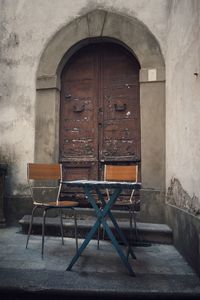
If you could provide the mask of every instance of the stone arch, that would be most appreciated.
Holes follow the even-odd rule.
[[[60,74],[64,65],[69,57],[82,46],[92,42],[93,38],[109,38],[124,44],[135,54],[141,66],[140,75],[141,130],[142,164],[142,169],[143,187],[160,191],[165,188],[165,68],[164,59],[158,42],[154,36],[142,22],[135,18],[126,17],[116,13],[99,10],[95,10],[81,17],[75,19],[58,31],[48,43],[41,56],[38,67],[37,73],[36,114],[35,145],[35,162],[43,161],[49,162],[58,160],[59,110]]]
[[[87,44],[87,39],[94,37],[110,37],[118,40],[126,44],[129,48],[133,50],[139,61],[142,69],[149,68],[164,68],[164,61],[158,41],[156,39],[146,26],[140,21],[134,18],[129,18],[118,14],[100,10],[96,10],[86,15],[76,19],[69,24],[68,24],[55,34],[46,47],[41,57],[38,68],[37,75],[37,80],[44,76],[51,76],[57,74],[61,60],[69,49],[83,39]]]

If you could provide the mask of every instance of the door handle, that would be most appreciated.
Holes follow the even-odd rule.
[[[64,96],[66,100],[67,99],[71,98],[71,95],[69,94]]]

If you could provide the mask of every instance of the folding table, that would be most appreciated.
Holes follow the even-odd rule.
[[[135,276],[135,274],[128,260],[128,256],[125,255],[121,247],[117,241],[110,228],[107,222],[108,216],[112,222],[122,241],[125,245],[129,246],[128,242],[122,231],[118,225],[111,211],[111,206],[115,203],[121,192],[125,189],[132,189],[139,190],[141,187],[141,183],[135,182],[136,183],[124,182],[101,181],[89,180],[75,180],[73,181],[62,181],[66,186],[77,187],[83,187],[86,197],[86,198],[91,205],[94,209],[97,217],[97,219],[87,235],[84,241],[72,259],[66,270],[70,271],[75,263],[82,253],[98,229],[101,224],[102,224],[115,249],[116,250],[125,266],[129,270],[130,275]],[[106,202],[104,198],[104,192],[101,191],[103,190],[112,188],[113,192],[108,202]],[[100,209],[96,202],[93,193],[95,191],[99,201],[103,204],[103,208]],[[136,258],[133,252],[131,247],[129,247],[129,251],[133,258]]]

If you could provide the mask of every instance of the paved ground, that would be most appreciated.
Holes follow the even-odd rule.
[[[187,297],[200,298],[200,280],[182,257],[172,245],[153,244],[149,247],[133,247],[137,258],[136,260],[130,259],[131,263],[136,274],[136,277],[132,277],[128,274],[126,269],[110,243],[107,241],[101,241],[100,251],[96,247],[96,241],[91,241],[71,271],[65,271],[67,266],[75,252],[75,240],[70,238],[65,238],[65,245],[61,246],[61,239],[58,237],[46,237],[44,259],[41,258],[41,236],[37,235],[31,237],[28,249],[25,249],[26,235],[21,233],[20,227],[9,227],[11,228],[0,229],[0,287],[1,299],[32,299],[39,295],[45,296],[49,299],[66,299],[66,296],[70,296],[70,299],[76,299],[80,296],[87,296],[87,299],[108,299],[130,298],[139,299],[150,298],[154,299],[159,298],[175,298],[179,297],[183,299]],[[79,240],[80,245],[83,240]]]

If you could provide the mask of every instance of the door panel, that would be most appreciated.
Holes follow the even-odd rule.
[[[136,59],[125,49],[120,45],[108,43],[97,43],[85,47],[78,51],[67,63],[62,73],[61,80],[60,126],[60,161],[64,167],[64,179],[95,179],[102,178],[102,169],[104,162],[130,162],[140,161],[140,114],[139,91],[139,65]]]
[[[137,61],[124,49],[115,45],[111,45],[102,51],[103,55],[102,60],[102,76],[103,85],[102,83],[103,93],[103,113],[101,142],[100,157],[101,161],[140,161],[140,122],[139,99],[139,66]]]
[[[61,79],[61,87],[60,124],[60,161],[72,171],[63,173],[66,179],[85,178],[96,178],[98,173],[98,168],[97,164],[98,156],[98,145],[96,116],[97,114],[97,104],[96,85],[97,81],[96,76],[96,65],[95,61],[96,57],[92,50],[83,49],[82,51],[74,55],[63,71]]]

